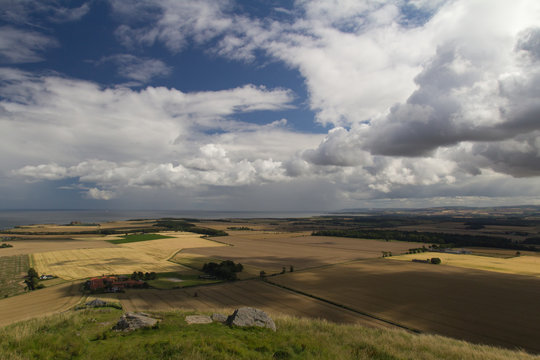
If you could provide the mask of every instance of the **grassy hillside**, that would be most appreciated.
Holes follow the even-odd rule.
[[[200,325],[187,325],[184,320],[186,312],[171,312],[158,314],[163,319],[158,328],[142,330],[131,333],[120,333],[110,330],[122,313],[119,309],[103,308],[64,313],[52,317],[26,321],[0,329],[0,360],[37,359],[260,359],[378,359],[382,360],[405,359],[540,359],[526,353],[475,345],[438,336],[416,335],[400,331],[379,330],[350,325],[337,325],[326,322],[279,316],[274,316],[278,330],[230,328],[220,324]]]

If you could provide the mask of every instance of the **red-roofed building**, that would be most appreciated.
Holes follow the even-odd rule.
[[[144,287],[146,283],[141,280],[135,280],[129,279],[125,277],[111,276],[104,276],[100,277],[95,277],[88,280],[85,284],[85,286],[88,290],[93,291],[117,292],[121,291],[126,288],[131,288]]]

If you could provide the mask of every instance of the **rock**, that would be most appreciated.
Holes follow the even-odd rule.
[[[233,314],[228,317],[227,322],[229,326],[251,327],[252,326],[263,327],[271,329],[276,332],[276,327],[274,322],[263,310],[248,307],[244,307],[235,310]]]
[[[210,316],[202,315],[189,315],[185,317],[186,322],[189,324],[207,324],[212,323],[212,318],[211,320]]]
[[[126,331],[131,331],[136,330],[141,328],[145,328],[152,327],[156,325],[158,321],[158,319],[153,318],[143,313],[133,313],[127,312],[129,313],[124,314],[113,328],[113,330]]]
[[[85,305],[91,307],[103,307],[107,305],[107,302],[104,301],[100,299],[95,299],[91,301],[86,303]]]
[[[227,320],[228,316],[223,314],[217,313],[213,313],[211,317],[211,319],[215,322],[225,323]]]

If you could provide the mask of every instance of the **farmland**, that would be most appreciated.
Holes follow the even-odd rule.
[[[178,290],[165,291],[161,290],[150,290],[146,291],[129,290],[124,294],[119,294],[119,298],[126,311],[161,311],[181,308],[202,311],[210,311],[214,309],[226,309],[230,312],[236,308],[243,306],[250,306],[260,308],[272,314],[285,314],[297,317],[319,318],[342,323],[357,323],[373,327],[391,327],[390,325],[332,305],[279,288],[258,280],[251,280],[228,284],[223,284]]]
[[[73,283],[69,283],[39,290],[29,293],[0,300],[0,326],[2,326],[15,322],[31,318],[44,316],[50,314],[67,310],[73,307],[81,298],[81,294],[79,290],[80,284]]]
[[[24,290],[23,277],[27,271],[29,266],[28,255],[14,255],[12,256],[4,256],[0,257],[0,298],[2,298],[20,293]]]
[[[167,272],[180,271],[183,269],[181,266],[136,250],[127,248],[98,248],[94,249],[89,249],[67,250],[39,253],[33,255],[34,262],[34,266],[39,273],[53,274],[61,278],[68,280],[74,280],[107,274],[128,274],[134,271],[153,272]]]
[[[53,274],[67,280],[73,280],[106,274],[128,274],[134,271],[153,272],[174,272],[189,270],[182,266],[166,260],[184,248],[194,247],[198,248],[224,246],[219,243],[203,239],[198,234],[184,233],[161,233],[164,238],[156,240],[132,242],[118,245],[112,245],[107,242],[100,242],[104,244],[109,244],[109,247],[89,248],[43,252],[32,254],[34,266],[39,273]],[[81,243],[88,243],[87,240]]]
[[[535,217],[518,219],[502,216],[496,219],[470,218],[463,214],[455,218],[447,213],[440,217],[415,217],[396,215],[334,216],[305,219],[253,219],[193,220],[198,228],[226,231],[229,236],[201,238],[201,234],[171,231],[154,231],[157,220],[129,221],[100,224],[51,225],[23,227],[8,235],[14,247],[1,250],[0,265],[12,257],[26,258],[29,253],[38,272],[61,276],[63,284],[1,301],[23,298],[30,308],[40,307],[38,300],[41,296],[51,311],[60,311],[81,300],[78,289],[64,282],[112,273],[129,274],[135,271],[160,273],[154,283],[156,289],[128,289],[126,293],[102,295],[121,302],[126,310],[148,311],[233,309],[240,306],[255,306],[274,314],[324,319],[332,322],[361,324],[378,327],[401,327],[430,334],[440,334],[476,342],[540,352],[536,334],[540,333],[540,314],[537,305],[540,294],[540,254],[533,248],[525,250],[501,249],[486,247],[470,248],[474,255],[431,253],[404,255],[409,249],[429,247],[429,243],[330,236],[313,236],[314,232],[326,229],[374,234],[423,231],[441,233],[507,237],[517,244],[527,238],[538,236],[540,228]],[[199,269],[208,261],[232,260],[245,266],[237,281],[176,289],[185,285],[199,285]],[[410,259],[423,259],[437,256],[443,260],[441,265],[412,263]],[[23,280],[11,261],[12,274],[3,276],[13,284]],[[27,315],[20,311],[6,317],[8,323],[39,312],[31,310]],[[189,221],[168,219],[163,224],[184,224]],[[108,241],[125,238],[128,232],[127,238],[134,241],[112,243]],[[390,258],[381,259],[382,252],[393,254]],[[262,270],[266,273],[265,282],[258,278]],[[12,306],[12,302],[0,302],[2,306]]]
[[[395,254],[403,253],[412,247],[422,247],[420,243],[389,242],[378,240],[354,239],[334,237],[321,237],[311,236],[306,233],[276,233],[246,231],[232,233],[224,240],[232,246],[217,248],[212,247],[202,248],[190,248],[188,253],[211,258],[230,259],[256,269],[271,273],[280,272],[284,266],[288,269],[291,265],[296,269],[301,269],[322,266],[360,259],[381,257],[382,251],[389,251]],[[181,253],[177,257],[185,257],[185,254]]]
[[[484,270],[504,273],[524,275],[540,277],[540,256],[530,255],[515,256],[510,258],[493,257],[463,254],[452,254],[427,252],[419,254],[412,254],[390,257],[389,259],[395,260],[410,261],[413,259],[423,259],[433,257],[437,257],[441,259],[444,264],[463,268]]]
[[[538,310],[538,300],[540,296],[540,279],[533,277],[505,274],[441,265],[423,264],[383,259],[375,259],[287,274],[271,278],[272,282],[382,318],[395,321],[410,328],[473,341],[511,347],[519,346],[536,352],[540,351],[537,335],[540,331],[540,314]]]

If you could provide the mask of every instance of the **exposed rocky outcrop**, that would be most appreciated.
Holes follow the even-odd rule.
[[[248,307],[244,307],[235,310],[233,314],[229,316],[226,323],[231,326],[248,327],[252,327],[252,326],[268,328],[276,332],[276,327],[274,322],[263,310]]]
[[[151,317],[147,314],[143,313],[133,313],[129,312],[124,314],[113,328],[113,330],[124,331],[131,331],[143,328],[153,327],[157,324],[159,320]]]

